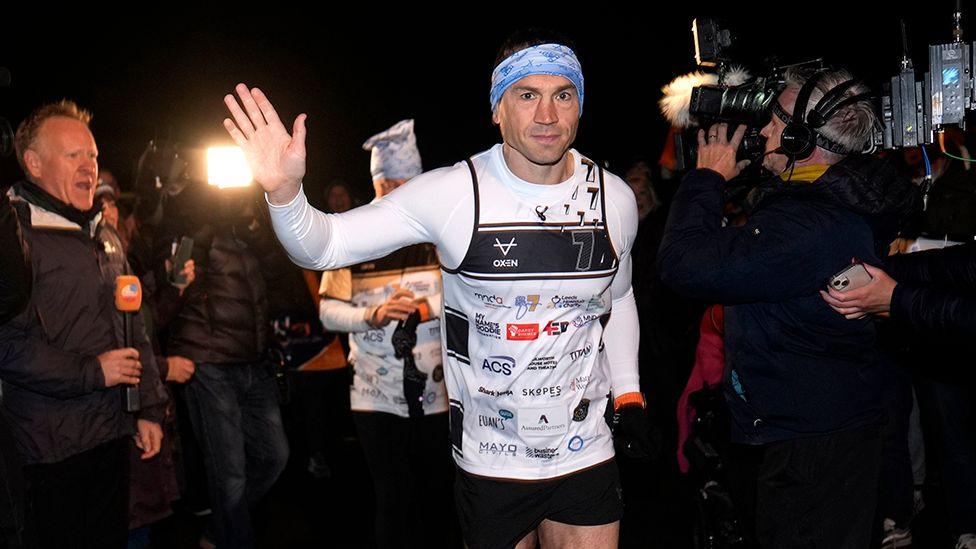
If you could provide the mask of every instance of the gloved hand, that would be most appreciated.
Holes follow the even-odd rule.
[[[662,446],[660,429],[650,422],[645,409],[638,404],[629,404],[620,408],[613,416],[613,432],[615,445],[617,452],[632,460],[649,462],[658,460]]]
[[[392,336],[392,342],[395,352],[395,356],[404,362],[403,382],[404,396],[408,404],[408,412],[411,417],[420,417],[424,415],[423,406],[424,392],[426,384],[427,374],[417,369],[413,355],[413,349],[417,343],[416,329],[421,320],[421,315],[419,311],[413,311],[405,321],[400,321]]]

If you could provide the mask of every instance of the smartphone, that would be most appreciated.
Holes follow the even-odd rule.
[[[192,253],[194,242],[192,238],[183,236],[178,247],[171,258],[172,265],[172,269],[170,273],[170,279],[173,284],[178,285],[187,283],[186,276],[182,274],[185,264],[190,258]]]
[[[857,262],[851,265],[840,272],[832,276],[829,281],[830,287],[840,292],[844,292],[865,286],[873,279],[862,263]]]

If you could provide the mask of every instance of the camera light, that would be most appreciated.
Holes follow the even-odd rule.
[[[208,183],[222,189],[225,188],[246,187],[250,185],[253,179],[252,174],[248,166],[243,151],[237,146],[224,146],[222,147],[211,147],[207,149],[207,161]]]

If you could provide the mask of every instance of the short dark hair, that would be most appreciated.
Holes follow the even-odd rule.
[[[560,44],[576,51],[574,45],[568,38],[561,34],[550,29],[540,28],[524,28],[516,31],[509,36],[502,44],[499,50],[492,68],[497,67],[500,63],[513,54],[527,48],[543,44]]]
[[[25,174],[29,173],[23,159],[24,152],[31,147],[43,122],[54,117],[64,117],[77,120],[88,126],[92,117],[90,112],[81,108],[73,101],[67,99],[63,99],[56,103],[45,104],[31,112],[19,125],[15,135],[14,143],[18,161]]]

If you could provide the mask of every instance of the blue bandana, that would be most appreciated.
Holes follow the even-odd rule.
[[[493,71],[490,98],[492,112],[494,112],[504,93],[509,87],[526,76],[540,74],[562,76],[570,80],[577,90],[579,101],[580,114],[582,114],[584,92],[583,77],[580,64],[575,54],[570,48],[557,44],[543,44],[521,50],[513,54],[501,62]]]

